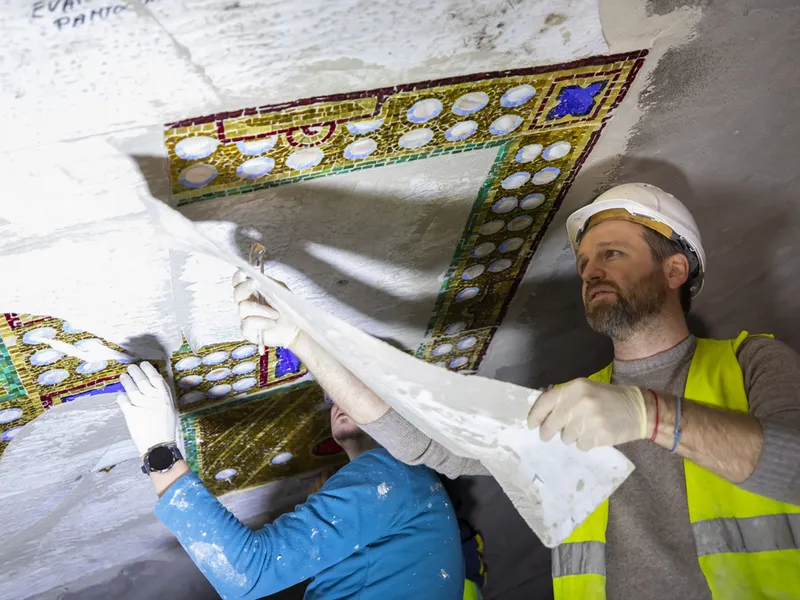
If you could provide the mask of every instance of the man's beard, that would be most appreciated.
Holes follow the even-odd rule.
[[[617,284],[609,280],[594,282],[587,287],[585,297],[585,310],[588,323],[595,331],[607,335],[614,340],[626,340],[636,333],[646,329],[652,318],[660,312],[666,300],[668,287],[660,269],[653,269],[653,271],[636,282],[627,294]],[[613,300],[602,300],[592,305],[587,302],[592,290],[601,285],[609,286],[615,290],[617,298]]]

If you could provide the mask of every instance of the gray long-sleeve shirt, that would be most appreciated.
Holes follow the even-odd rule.
[[[635,441],[618,447],[636,466],[635,471],[611,497],[607,533],[607,595],[610,600],[634,598],[641,600],[711,600],[711,595],[699,565],[688,515],[688,503],[685,488],[683,459],[647,441]],[[782,342],[754,336],[741,344],[737,357],[742,370],[751,414],[760,420],[764,429],[764,441],[755,471],[739,486],[749,491],[794,504],[800,503],[800,356]],[[386,415],[363,429],[398,459],[413,464],[424,464],[450,477],[489,474],[478,461],[456,456],[415,428],[391,409]],[[614,362],[612,383],[645,387],[682,396],[696,343],[693,335],[675,347],[646,359]]]

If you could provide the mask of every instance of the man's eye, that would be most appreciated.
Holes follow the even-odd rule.
[[[617,250],[611,250],[611,249],[606,251],[606,257],[609,258],[619,256],[623,253]]]

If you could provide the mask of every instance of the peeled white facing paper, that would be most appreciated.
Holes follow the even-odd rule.
[[[546,443],[541,441],[537,432],[527,429],[526,417],[540,392],[512,384],[475,376],[464,376],[416,359],[324,312],[290,292],[240,258],[221,249],[200,233],[191,222],[178,212],[155,200],[143,198],[165,242],[172,250],[201,253],[215,257],[243,270],[259,282],[259,290],[270,303],[293,318],[302,329],[405,418],[430,437],[458,455],[480,460],[498,481],[524,519],[546,546],[553,547],[561,542],[624,481],[634,466],[616,449],[609,447],[583,452],[556,439]]]

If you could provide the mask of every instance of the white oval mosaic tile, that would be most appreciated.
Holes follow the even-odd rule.
[[[518,250],[522,247],[524,243],[524,239],[519,237],[515,237],[513,238],[509,238],[505,240],[500,244],[498,249],[502,253],[512,252]]]
[[[538,185],[542,185],[550,183],[556,179],[560,173],[560,169],[553,167],[547,167],[534,174],[533,179],[533,183]]]
[[[458,342],[457,347],[460,350],[467,350],[475,346],[477,339],[473,335],[468,337],[464,338]]]
[[[499,259],[489,265],[489,272],[496,273],[504,271],[512,266],[513,262],[508,259]]]
[[[211,366],[219,364],[227,360],[229,355],[228,352],[222,351],[217,351],[207,355],[203,357],[202,362],[207,365]]]
[[[377,142],[370,138],[363,138],[351,143],[345,148],[344,153],[345,158],[352,160],[360,160],[366,158],[374,152],[377,148]]]
[[[108,366],[108,361],[87,361],[78,366],[76,370],[77,374],[86,375],[96,373],[104,369]]]
[[[290,461],[293,457],[292,453],[288,452],[282,452],[273,457],[271,461],[273,465],[279,465],[284,464]]]
[[[5,424],[13,421],[18,419],[24,415],[23,410],[19,408],[10,408],[6,409],[0,410],[0,424]]]
[[[527,172],[516,172],[502,180],[501,185],[502,189],[516,189],[525,185],[531,178],[531,174]]]
[[[445,333],[448,335],[455,335],[466,329],[466,322],[455,322],[445,327]]]
[[[260,157],[246,161],[237,167],[237,176],[243,179],[257,179],[269,173],[275,167],[275,160],[269,157]]]
[[[249,377],[238,380],[233,384],[233,389],[237,391],[243,391],[249,389],[253,387],[257,384],[257,380],[253,377]]]
[[[208,395],[215,398],[224,396],[228,394],[231,390],[232,386],[228,384],[220,384],[214,386],[207,391]]]
[[[174,368],[179,371],[184,371],[193,369],[197,367],[202,363],[202,359],[196,356],[190,356],[181,359],[175,363]]]
[[[474,279],[478,277],[483,273],[485,269],[484,265],[478,264],[465,268],[462,274],[462,279],[469,281]]]
[[[526,163],[531,162],[537,158],[541,153],[544,147],[540,144],[530,144],[521,148],[517,153],[514,160],[519,163]]]
[[[509,88],[503,95],[500,102],[503,107],[510,108],[520,106],[526,103],[537,93],[533,86],[526,84]]]
[[[520,204],[520,207],[524,210],[532,210],[539,207],[543,204],[545,200],[545,196],[540,193],[535,193],[526,196]]]
[[[234,468],[227,468],[229,469],[224,469],[220,471],[215,475],[215,479],[221,481],[225,481],[229,480],[238,474],[238,470]]]
[[[516,115],[505,115],[498,118],[491,123],[489,127],[490,133],[494,135],[503,135],[512,132],[522,124],[523,120],[522,118]]]
[[[267,152],[275,146],[278,136],[276,135],[271,135],[263,139],[237,142],[236,146],[240,153],[246,156],[257,156]]]
[[[506,197],[501,199],[494,203],[492,207],[492,211],[498,214],[504,214],[512,211],[518,206],[518,201],[516,197]]]
[[[203,377],[198,375],[191,375],[180,378],[178,381],[178,386],[184,389],[188,389],[194,387],[198,385],[203,382]]]
[[[550,145],[543,151],[542,156],[544,159],[550,161],[562,158],[571,152],[571,145],[569,142],[561,141]]]
[[[369,120],[347,123],[347,128],[349,132],[355,135],[362,135],[376,130],[382,126],[384,122],[384,119],[378,119],[376,120]]]
[[[444,135],[447,140],[452,142],[459,141],[466,139],[473,135],[478,130],[478,124],[474,121],[464,121],[454,125],[447,130]]]
[[[52,339],[56,337],[57,333],[56,329],[49,327],[40,327],[25,333],[22,338],[23,343],[30,345],[37,345],[43,343],[41,340],[46,339]]]
[[[477,296],[480,290],[478,287],[470,287],[464,289],[456,295],[455,300],[457,302],[462,302],[473,298]]]
[[[235,359],[239,360],[250,357],[257,352],[257,346],[252,344],[246,344],[236,348],[231,352],[231,356]]]
[[[43,373],[39,376],[37,380],[40,385],[47,386],[57,385],[69,378],[70,374],[66,369],[54,369]]]
[[[487,93],[483,92],[473,92],[462,95],[455,101],[452,108],[452,112],[457,115],[464,116],[473,114],[484,108],[489,103],[489,97]]]
[[[449,364],[449,368],[453,369],[457,369],[462,367],[468,363],[468,357],[458,357],[452,360]]]
[[[496,248],[495,244],[491,242],[485,242],[478,245],[474,248],[470,254],[474,258],[481,258],[486,256],[492,253]]]
[[[484,223],[478,231],[483,235],[491,235],[499,231],[505,226],[505,222],[502,220],[493,220],[488,222]]]
[[[206,374],[205,379],[208,381],[218,381],[230,376],[231,372],[230,369],[222,367],[223,368],[217,368],[210,371]]]
[[[441,356],[450,353],[453,349],[453,345],[449,343],[445,343],[435,347],[432,351],[433,356]]]
[[[434,132],[430,129],[426,128],[422,128],[407,132],[400,137],[397,143],[402,147],[412,149],[422,147],[431,141],[434,136]]]
[[[315,167],[320,164],[324,157],[324,152],[318,148],[306,148],[294,152],[287,157],[285,162],[286,166],[294,170],[305,170]]]
[[[509,222],[507,227],[509,231],[518,231],[523,230],[529,227],[533,223],[533,218],[527,215],[525,215],[516,218]]]
[[[192,188],[199,188],[203,187],[212,181],[217,177],[218,172],[215,166],[201,163],[187,167],[180,172],[178,178],[178,182],[185,187]]]
[[[256,369],[256,362],[247,361],[234,365],[231,372],[237,375],[241,375],[249,373]]]
[[[65,356],[63,353],[51,348],[47,348],[36,352],[30,357],[29,362],[35,366],[44,366],[56,362]]]
[[[428,98],[416,102],[407,112],[407,119],[414,123],[423,123],[437,117],[441,112],[443,108],[442,102],[438,99],[434,98]]]
[[[175,153],[179,158],[187,160],[192,160],[204,158],[210,156],[216,149],[219,143],[217,139],[207,136],[195,136],[180,140],[175,146]]]

